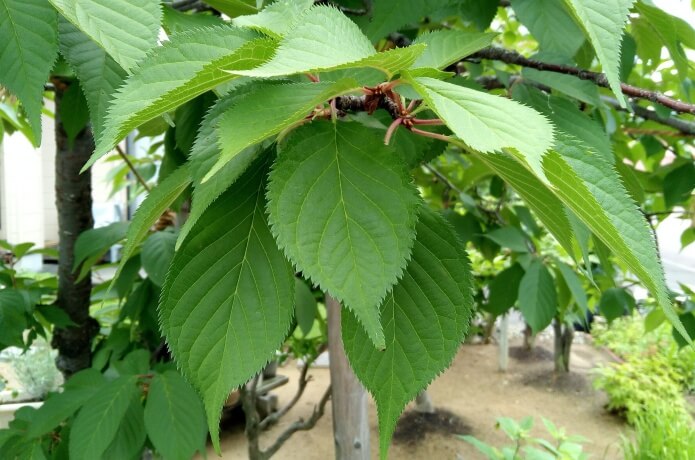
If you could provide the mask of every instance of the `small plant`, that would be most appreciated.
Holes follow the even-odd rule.
[[[546,429],[552,438],[552,442],[542,438],[531,437],[531,431],[534,422],[532,417],[527,417],[518,422],[510,418],[500,417],[497,421],[497,427],[503,430],[513,444],[501,448],[497,448],[483,442],[472,436],[460,436],[460,438],[473,445],[490,460],[552,459],[567,460],[579,460],[588,458],[587,454],[583,452],[582,444],[587,442],[584,437],[573,435],[567,435],[564,429],[557,427],[549,420],[541,418]]]

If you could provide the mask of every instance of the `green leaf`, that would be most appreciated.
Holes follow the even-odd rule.
[[[695,337],[695,315],[691,312],[679,315],[679,319],[687,333],[689,338]],[[690,340],[686,338],[674,328],[672,332],[674,338],[679,347],[683,347],[687,346],[690,342]]]
[[[150,49],[156,45],[159,34],[162,12],[159,2],[150,0],[49,0],[53,5],[63,16],[100,46],[124,69],[128,71],[132,69],[138,61],[142,60]]]
[[[490,45],[497,34],[493,33],[476,33],[454,30],[444,30],[423,34],[418,37],[412,44],[426,44],[427,47],[423,54],[416,60],[412,67],[417,68],[428,67],[442,69]]]
[[[529,252],[529,240],[522,230],[515,227],[503,227],[487,233],[484,236],[490,239],[502,247],[506,247],[514,251],[524,253]]]
[[[518,297],[520,284],[525,272],[523,268],[517,263],[496,274],[489,286],[489,295],[487,304],[482,308],[497,316],[503,315],[513,307],[517,301]]]
[[[290,29],[303,15],[308,10],[313,6],[314,0],[276,0],[261,11],[255,14],[237,17],[233,21],[234,25],[257,29],[267,34],[280,38],[287,33]]]
[[[485,30],[491,25],[492,21],[496,15],[500,3],[494,0],[457,0],[459,13],[467,22],[471,23],[481,31]]]
[[[75,271],[81,266],[78,278],[82,279],[89,271],[113,245],[117,243],[125,237],[128,230],[128,222],[116,222],[103,227],[88,230],[79,235],[74,248],[74,260],[73,271]]]
[[[695,165],[690,161],[685,164],[669,172],[663,179],[663,187],[665,204],[668,209],[687,200],[691,197],[695,186]]]
[[[78,83],[73,81],[63,95],[61,103],[59,105],[59,118],[66,133],[69,145],[73,144],[75,139],[86,126],[89,121],[89,114],[86,100]]]
[[[424,17],[435,12],[448,4],[451,0],[380,0],[373,3],[372,10],[372,17],[367,20],[360,21],[363,25],[365,32],[371,40],[375,42],[392,32],[397,31],[406,25],[418,22]]]
[[[58,23],[60,51],[76,74],[86,97],[91,119],[93,135],[95,139],[99,139],[101,135],[109,101],[117,89],[124,81],[126,73],[115,60],[87,36],[61,16]]]
[[[2,330],[2,335],[0,335],[0,350],[9,346],[24,347],[23,333],[27,327],[25,301],[21,293],[16,290],[9,288],[0,290],[0,330]]]
[[[574,21],[562,2],[555,0],[512,0],[511,4],[519,21],[526,26],[533,36],[539,43],[542,51],[553,53],[566,57],[574,57],[584,41],[583,31]]]
[[[560,271],[577,305],[581,308],[584,313],[589,311],[587,295],[585,290],[579,278],[570,266],[556,259],[555,264]]]
[[[125,414],[111,443],[104,452],[101,458],[104,460],[112,460],[135,459],[139,458],[142,454],[147,435],[145,430],[143,410],[142,404],[138,398],[131,399],[131,401]]]
[[[251,32],[226,26],[195,30],[174,35],[160,47],[155,48],[134,70],[132,74],[114,96],[106,120],[103,134],[98,141],[95,152],[87,163],[85,169],[111,150],[117,142],[140,125],[172,110],[201,94],[236,77],[224,70],[253,67],[266,60],[274,48],[274,43],[265,39],[252,40],[256,36]]]
[[[636,3],[636,8],[640,15],[646,19],[649,29],[649,40],[653,42],[657,40],[668,49],[669,53],[675,64],[681,78],[684,80],[688,78],[693,66],[691,60],[683,49],[683,45],[695,50],[695,32],[691,24],[680,18],[675,17],[667,13],[661,9],[643,2]]]
[[[684,333],[669,298],[652,233],[645,219],[624,188],[614,167],[597,154],[569,136],[561,135],[558,140],[556,150],[545,156],[544,168],[556,194],[576,215],[646,286],[650,290],[673,325]]]
[[[576,240],[573,234],[571,225],[565,210],[564,205],[545,184],[526,169],[519,166],[518,162],[505,154],[483,154],[477,156],[509,184],[511,185],[544,224],[548,230],[572,257],[576,257]]]
[[[523,78],[552,88],[580,101],[596,106],[601,106],[599,89],[593,82],[580,80],[571,75],[565,75],[553,72],[545,71],[540,71],[533,69],[527,68],[522,70],[521,74]],[[576,107],[569,101],[565,101],[568,105],[572,105],[576,110]],[[541,55],[536,55],[533,59],[539,59]]]
[[[16,96],[21,101],[38,145],[41,138],[41,114],[43,98],[43,87],[49,76],[50,71],[57,56],[57,14],[45,0],[0,0],[0,41],[2,49],[0,53],[0,84]]]
[[[144,415],[145,426],[149,437],[157,452],[162,455],[164,460],[187,460],[193,457],[194,453],[205,445],[207,429],[204,410],[198,396],[188,383],[177,372],[169,371],[160,374],[156,374],[151,383]]]
[[[543,154],[551,147],[553,140],[553,128],[546,118],[532,109],[504,98],[430,78],[415,78],[411,83],[431,108],[461,140],[474,149],[484,153],[490,153],[507,148],[515,149],[519,153],[538,176],[544,177],[541,165]]]
[[[217,10],[233,18],[237,16],[253,14],[257,12],[255,0],[205,0],[205,2]]]
[[[622,92],[619,72],[620,66],[620,58],[623,30],[628,19],[628,14],[635,0],[616,0],[612,1],[590,0],[565,0],[581,24],[593,46],[611,88],[622,107],[626,107],[626,100]]]
[[[156,285],[161,286],[164,284],[166,274],[174,255],[177,238],[177,233],[172,231],[165,230],[165,231],[156,232],[149,237],[143,245],[141,255],[142,265],[148,276]]]
[[[308,10],[282,38],[276,53],[270,61],[254,69],[233,71],[235,74],[256,77],[266,77],[286,76],[303,73],[332,71],[336,70],[366,67],[375,68],[385,73],[389,79],[398,71],[410,67],[424,51],[425,45],[417,45],[405,48],[400,48],[378,53],[356,25],[336,8],[318,5]]]
[[[516,85],[513,90],[513,97],[520,102],[530,106],[551,120],[557,129],[573,136],[598,153],[609,163],[615,163],[613,151],[610,139],[601,125],[590,118],[578,108],[576,104],[564,98],[545,94],[539,90],[525,85]]]
[[[378,348],[384,348],[384,338],[379,321],[378,306],[404,269],[414,240],[414,230],[419,199],[404,167],[393,151],[384,144],[379,132],[353,123],[316,122],[295,131],[282,149],[271,173],[268,190],[270,220],[279,245],[304,275],[349,307],[364,325],[371,339]]]
[[[635,309],[636,305],[634,297],[626,290],[622,288],[609,288],[603,292],[598,307],[599,310],[609,323],[616,319],[629,314]]]
[[[78,414],[71,428],[69,443],[70,458],[77,460],[89,460],[100,458],[113,440],[126,413],[132,401],[139,397],[139,390],[136,384],[137,376],[124,376],[106,384],[88,400]]]
[[[226,190],[230,187],[263,150],[260,146],[251,146],[236,154],[219,172],[202,184],[201,181],[216,162],[221,152],[219,142],[217,126],[223,114],[239,100],[235,92],[218,101],[203,119],[199,132],[193,147],[189,162],[194,182],[194,187],[191,212],[180,232],[176,246],[177,250],[207,208]]]
[[[163,290],[159,309],[161,326],[171,350],[185,376],[202,395],[213,442],[219,453],[219,419],[222,406],[232,390],[245,383],[271,359],[286,337],[293,314],[294,281],[292,268],[276,245],[266,221],[264,193],[267,161],[263,159],[253,166],[205,212],[174,257]]]
[[[133,254],[138,246],[145,238],[150,228],[188,186],[191,180],[188,166],[184,165],[171,174],[162,182],[152,189],[149,194],[137,209],[129,226],[125,244],[123,250],[120,264],[113,280],[118,279],[126,264]]]
[[[65,391],[61,393],[54,393],[50,395],[38,410],[36,416],[32,421],[26,435],[31,438],[38,437],[50,432],[80,409],[106,382],[101,373],[93,369],[87,369],[73,375],[65,386]]]
[[[411,259],[405,272],[381,306],[381,315],[387,347],[383,352],[376,349],[357,319],[350,311],[344,310],[342,316],[342,337],[348,359],[357,376],[374,397],[378,410],[381,458],[385,458],[396,423],[405,406],[439,374],[449,366],[467,333],[472,313],[472,277],[466,252],[451,228],[441,216],[423,206],[417,226],[417,236]]]
[[[304,281],[298,278],[295,278],[295,314],[298,325],[305,336],[310,333],[317,315],[318,307],[316,300],[310,289]]]
[[[188,31],[192,29],[212,27],[216,27],[225,23],[222,18],[212,14],[188,13],[178,11],[168,6],[164,5],[163,12],[163,27],[169,35]]]
[[[538,333],[550,325],[557,311],[558,303],[554,280],[549,271],[541,261],[536,258],[528,268],[519,286],[518,297],[518,306],[523,315],[525,320],[531,327],[534,334]]]
[[[218,128],[219,144],[222,153],[210,170],[205,174],[203,182],[207,181],[237,155],[245,149],[283,131],[310,115],[317,106],[334,97],[356,90],[359,86],[355,80],[344,79],[334,83],[330,82],[320,83],[260,84],[219,118]]]

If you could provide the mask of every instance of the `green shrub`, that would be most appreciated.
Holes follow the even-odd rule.
[[[613,363],[602,367],[597,370],[598,375],[594,382],[596,388],[604,390],[609,398],[608,409],[617,412],[626,417],[629,423],[634,424],[636,420],[665,406],[672,407],[674,411],[688,417],[685,400],[683,396],[680,373],[669,365],[668,361],[661,355],[656,354],[649,356],[635,356],[620,364]]]
[[[676,460],[695,460],[695,432],[691,421],[682,417],[680,413],[664,408],[660,408],[636,417],[634,422],[635,428],[634,441],[624,437],[622,447],[625,460],[659,460],[663,459]]]

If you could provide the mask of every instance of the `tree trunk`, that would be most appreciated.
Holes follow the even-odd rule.
[[[431,414],[435,413],[435,408],[431,398],[427,390],[423,390],[416,396],[416,404],[415,411],[420,413],[424,413]]]
[[[76,326],[55,329],[51,345],[58,350],[56,365],[66,378],[91,365],[91,343],[99,328],[98,324],[89,314],[91,287],[91,280],[89,276],[80,282],[76,282],[77,274],[73,272],[75,242],[81,233],[93,227],[91,187],[91,171],[80,174],[80,170],[88,160],[94,150],[94,140],[90,127],[85,128],[75,139],[71,147],[68,143],[68,139],[61,120],[61,105],[64,93],[68,87],[64,82],[56,81],[55,100],[55,138],[56,142],[55,183],[56,203],[58,215],[59,238],[58,292],[56,305],[68,314]]]
[[[554,329],[554,351],[555,373],[567,373],[570,369],[570,355],[574,334],[573,326],[564,324],[556,318],[553,323]]]
[[[524,339],[524,347],[525,349],[530,351],[535,345],[535,336],[531,327],[527,324],[526,323],[525,328],[523,333]]]
[[[330,372],[331,376],[333,425],[336,460],[368,460],[370,456],[370,448],[368,414],[367,393],[354,374],[349,364],[342,345],[341,328],[341,304],[327,294],[325,300],[328,316],[328,336],[330,360]]]

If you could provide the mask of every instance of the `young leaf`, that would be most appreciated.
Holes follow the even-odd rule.
[[[505,148],[514,148],[537,175],[544,177],[541,164],[543,155],[552,145],[553,137],[553,128],[546,118],[530,108],[503,98],[431,78],[423,78],[412,79],[413,86],[431,108],[461,140],[474,149],[486,153],[500,151]]]
[[[17,290],[4,288],[0,292],[0,322],[3,332],[0,336],[0,349],[10,346],[24,347],[24,338],[23,334],[27,327],[25,301],[21,293]]]
[[[205,444],[207,430],[204,409],[198,396],[188,383],[177,372],[169,371],[155,375],[150,386],[144,414],[144,420],[148,435],[158,453],[162,455],[164,460],[187,460],[193,457],[194,453]]]
[[[191,180],[188,166],[184,165],[171,174],[162,182],[152,189],[149,194],[137,209],[129,226],[126,238],[126,242],[124,246],[120,263],[113,280],[117,280],[125,265],[132,255],[137,247],[145,238],[150,228],[178,197],[190,184]]]
[[[278,39],[282,37],[291,27],[305,12],[313,6],[315,0],[276,0],[261,11],[256,14],[250,14],[243,16],[236,17],[232,22],[238,26],[247,27],[259,30]]]
[[[539,43],[542,51],[551,53],[566,57],[574,57],[584,41],[583,32],[573,19],[562,2],[555,0],[512,0],[511,4],[520,22],[526,26]]]
[[[69,146],[73,145],[75,139],[86,126],[89,121],[89,114],[86,99],[78,82],[73,82],[63,94],[61,103],[58,107],[58,116],[62,124],[67,137]]]
[[[557,299],[557,294],[553,277],[543,263],[539,259],[535,259],[528,268],[519,286],[518,297],[518,305],[523,315],[525,320],[531,327],[534,334],[538,333],[547,327],[552,321],[556,313],[558,304]]]
[[[218,128],[219,143],[221,154],[216,162],[205,175],[203,183],[219,171],[240,152],[249,147],[262,141],[267,138],[276,134],[309,116],[315,107],[334,97],[357,89],[359,85],[353,79],[344,79],[337,82],[315,83],[258,84],[250,93],[241,99],[219,119]]]
[[[69,443],[70,458],[78,460],[90,460],[101,457],[113,440],[126,413],[131,403],[139,394],[139,390],[136,384],[137,376],[124,376],[106,384],[88,400],[78,414],[71,428]]]
[[[440,373],[448,367],[467,333],[472,311],[472,279],[467,254],[451,228],[441,216],[423,206],[417,226],[417,235],[411,259],[403,275],[381,306],[381,315],[387,346],[385,351],[376,350],[357,319],[350,311],[344,310],[342,317],[342,335],[346,353],[355,373],[376,400],[378,411],[381,458],[385,458],[396,423],[405,406]]]
[[[585,313],[589,311],[588,301],[586,292],[578,276],[570,266],[556,259],[555,263],[563,277],[576,303],[581,309]]]
[[[63,16],[105,50],[124,69],[128,71],[136,65],[157,42],[161,22],[162,12],[159,2],[150,0],[49,0]]]
[[[405,169],[393,151],[385,145],[378,132],[353,123],[314,122],[310,125],[296,130],[281,151],[270,175],[268,190],[270,222],[279,244],[304,275],[349,307],[363,324],[370,338],[379,349],[385,346],[380,322],[378,306],[404,269],[414,240],[414,230],[419,199]]]
[[[668,318],[679,331],[685,335],[668,295],[663,273],[652,234],[645,219],[624,188],[614,167],[601,156],[589,149],[572,137],[562,134],[558,139],[555,150],[546,155],[544,163],[546,174],[556,194],[576,215],[650,290]]]
[[[174,109],[197,96],[235,77],[222,69],[251,68],[265,61],[275,47],[274,43],[265,39],[255,39],[255,33],[225,26],[175,34],[163,46],[155,48],[134,70],[132,74],[114,96],[108,112],[102,137],[98,141],[95,152],[87,163],[85,169],[111,150],[118,141],[141,124]]]
[[[115,222],[106,226],[85,231],[78,238],[75,244],[74,251],[74,260],[73,271],[81,266],[80,272],[78,278],[80,279],[84,278],[94,264],[108,251],[110,247],[117,243],[124,238],[128,229],[128,222]]]
[[[292,268],[276,245],[266,221],[264,192],[267,160],[262,158],[253,166],[205,212],[175,255],[169,270],[159,306],[160,323],[170,349],[184,374],[202,396],[213,443],[219,453],[219,419],[222,406],[232,390],[245,383],[269,361],[285,339],[293,314],[294,279]]]
[[[26,113],[37,143],[41,142],[41,114],[44,84],[47,80],[58,52],[56,12],[43,0],[0,0],[0,70],[0,84],[20,99]]]
[[[60,47],[61,52],[78,77],[88,103],[94,139],[99,139],[101,134],[108,104],[115,91],[124,81],[126,73],[115,60],[87,36],[61,16],[58,23]]]
[[[176,10],[168,6],[164,5],[163,12],[163,21],[162,26],[166,33],[170,35],[188,31],[192,29],[214,27],[223,25],[225,21],[221,17],[211,14],[205,14],[187,13]]]
[[[399,70],[410,67],[424,50],[424,44],[377,53],[368,39],[362,34],[357,25],[335,8],[326,6],[316,6],[307,11],[283,37],[276,53],[270,61],[254,69],[233,71],[238,75],[261,77],[285,76],[310,72],[324,72],[343,69],[366,67],[371,67],[383,71],[389,79]]]
[[[608,1],[586,0],[565,0],[580,22],[592,44],[605,73],[611,89],[616,96],[622,107],[626,107],[626,100],[622,92],[619,72],[621,47],[623,30],[628,19],[628,14],[635,0],[618,0]]]
[[[412,67],[415,68],[433,68],[442,69],[490,45],[497,34],[493,33],[474,33],[456,30],[442,30],[420,35],[412,44],[425,44],[427,47],[423,54],[416,60]]]

